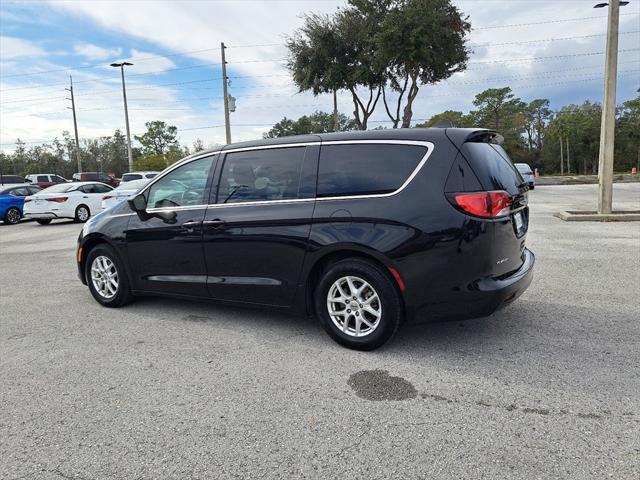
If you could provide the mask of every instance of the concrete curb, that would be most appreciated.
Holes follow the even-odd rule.
[[[603,222],[619,222],[640,221],[640,211],[636,210],[637,211],[615,211],[611,214],[599,214],[594,211],[562,211],[552,214],[556,217],[568,222],[590,221]]]

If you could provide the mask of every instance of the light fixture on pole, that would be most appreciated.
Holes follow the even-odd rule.
[[[133,163],[131,144],[130,132],[128,112],[126,93],[125,81],[124,72],[124,66],[132,66],[134,63],[126,62],[122,62],[118,63],[111,63],[110,66],[113,67],[119,67],[121,70],[122,85],[123,93],[124,106],[126,126],[127,145],[128,159],[129,170],[130,172],[134,170]]]
[[[599,177],[598,208],[598,214],[612,214],[612,208],[615,126],[617,70],[619,15],[619,7],[627,5],[628,1],[614,1],[607,3],[598,3],[593,8],[603,8],[608,6],[608,15],[607,38],[605,54],[605,67],[604,92],[602,106],[601,129],[600,138],[598,179]]]

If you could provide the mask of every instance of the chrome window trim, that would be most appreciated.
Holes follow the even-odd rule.
[[[414,145],[426,147],[427,151],[414,170],[400,187],[392,192],[380,194],[369,194],[306,198],[300,199],[266,200],[246,202],[237,202],[193,205],[173,207],[151,208],[146,210],[150,212],[163,211],[187,210],[207,207],[212,208],[245,206],[256,206],[274,204],[283,204],[304,202],[327,201],[360,199],[383,198],[391,197],[400,193],[406,188],[425,165],[435,148],[434,143],[427,141],[403,140],[355,140],[319,141],[256,146],[252,147],[244,147],[226,150],[221,150],[204,154],[178,162],[161,174],[157,176],[138,193],[143,193],[155,183],[175,169],[181,166],[200,159],[215,155],[247,151],[283,148],[334,145],[368,144]]]

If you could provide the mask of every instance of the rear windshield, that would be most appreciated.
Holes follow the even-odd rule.
[[[142,178],[142,175],[140,174],[124,174],[122,177],[122,181],[125,182],[136,180],[138,180]]]
[[[58,184],[47,188],[41,191],[44,193],[58,193],[67,192],[75,189],[78,186],[75,184],[69,184],[66,183],[62,184]]]
[[[519,187],[523,184],[523,180],[520,174],[514,166],[505,150],[500,145],[485,143],[478,143],[468,142],[463,145],[462,151],[485,190],[504,190],[512,194],[519,194]]]

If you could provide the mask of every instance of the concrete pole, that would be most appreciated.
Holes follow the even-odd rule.
[[[228,96],[227,85],[228,81],[226,71],[225,46],[223,42],[221,42],[221,50],[222,72],[224,103],[225,132],[226,134],[226,143],[229,144],[231,143],[230,117],[229,112],[229,101]]]
[[[124,72],[124,63],[121,67],[121,73],[123,93],[124,107],[125,113],[126,129],[127,141],[128,163],[130,172],[134,171],[132,155],[131,141],[130,130],[126,92]]]
[[[613,170],[614,158],[615,116],[616,104],[617,59],[618,43],[619,13],[619,0],[613,0],[609,2],[605,69],[604,96],[602,104],[602,111],[599,156],[599,169],[598,214],[610,214],[612,210]]]

